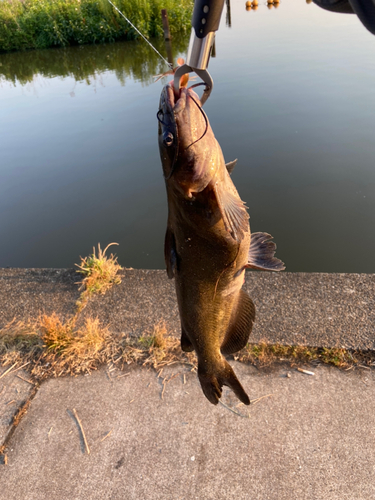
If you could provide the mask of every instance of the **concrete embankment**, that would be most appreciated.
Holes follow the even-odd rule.
[[[174,363],[159,373],[135,366],[125,373],[114,367],[105,367],[90,376],[68,377],[48,380],[40,386],[17,427],[12,426],[12,417],[35,390],[27,374],[21,371],[4,374],[9,367],[0,367],[0,445],[11,431],[0,461],[1,490],[8,500],[41,498],[62,499],[189,499],[330,500],[366,500],[375,496],[375,370],[366,367],[345,371],[325,366],[313,366],[313,376],[297,371],[287,363],[262,370],[250,365],[234,363],[236,372],[252,401],[250,408],[239,404],[231,391],[225,389],[221,404],[215,407],[204,398],[196,375],[189,366]],[[373,275],[284,273],[280,274],[248,273],[245,286],[256,304],[258,317],[251,340],[271,343],[375,350],[375,284]],[[179,334],[179,324],[173,284],[162,271],[125,270],[121,282],[104,296],[92,298],[82,314],[98,317],[113,330],[138,336],[162,319],[171,333]],[[38,317],[41,311],[49,314],[54,311],[66,318],[72,314],[79,294],[75,272],[68,270],[6,269],[0,271],[0,328],[15,318],[24,320]]]
[[[375,350],[375,278],[372,274],[274,273],[248,272],[246,276],[245,288],[253,299],[257,310],[257,319],[250,341],[256,343],[263,340],[269,343],[323,347],[340,347],[365,350]],[[138,335],[151,328],[161,320],[165,321],[168,330],[179,336],[179,321],[173,281],[168,279],[164,270],[127,270],[122,273],[122,283],[114,287],[103,296],[93,297],[82,315],[98,316],[113,331]],[[37,318],[41,311],[49,314],[55,311],[63,317],[69,317],[74,311],[75,303],[79,297],[78,284],[80,278],[74,270],[54,269],[1,269],[0,274],[0,328],[13,319]]]

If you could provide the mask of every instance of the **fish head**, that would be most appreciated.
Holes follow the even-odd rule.
[[[159,128],[159,147],[164,175],[167,182],[172,182],[186,198],[193,198],[195,193],[203,191],[216,173],[220,159],[221,150],[214,136],[206,115],[201,107],[200,100],[196,93],[190,88],[181,87],[177,95],[172,84],[167,84],[162,90],[158,114]]]

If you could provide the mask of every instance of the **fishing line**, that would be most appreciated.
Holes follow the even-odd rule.
[[[111,0],[107,0],[119,14],[123,16],[123,17],[136,31],[151,47],[159,56],[169,67],[171,69],[173,69],[173,65],[166,60],[160,53],[149,41],[123,13],[113,4]]]
[[[192,143],[186,148],[185,147],[185,151],[191,147],[193,145],[199,141],[206,135],[208,128],[208,121],[207,117],[205,113],[195,99],[189,94],[189,96],[194,102],[202,114],[204,118],[205,122],[205,128],[204,132],[201,137]],[[196,87],[200,85],[204,85],[204,83],[198,83],[200,84],[196,84],[190,88]]]

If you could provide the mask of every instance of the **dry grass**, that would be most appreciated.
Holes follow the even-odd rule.
[[[121,279],[118,275],[118,272],[123,268],[117,263],[117,258],[113,253],[108,257],[106,256],[106,252],[110,246],[119,244],[115,243],[111,243],[102,251],[99,242],[98,247],[97,256],[95,247],[93,247],[93,253],[87,257],[81,258],[80,264],[75,264],[78,268],[77,272],[81,273],[84,277],[80,287],[83,292],[81,296],[80,300],[77,304],[79,311],[84,306],[89,296],[93,294],[103,294],[115,284],[121,283]]]
[[[358,364],[365,363],[370,364],[373,360],[373,355],[361,352],[353,352],[347,349],[333,348],[317,348],[301,346],[275,345],[271,345],[264,342],[259,344],[249,344],[234,358],[242,362],[257,364],[261,366],[268,366],[276,361],[287,361],[293,363],[306,363],[317,362],[335,366],[339,368],[347,368]]]
[[[191,354],[186,354],[181,351],[179,341],[175,338],[168,335],[165,326],[161,324],[155,326],[152,332],[138,338],[111,334],[106,326],[101,325],[98,319],[86,318],[84,326],[76,326],[76,316],[64,322],[54,312],[51,316],[43,315],[36,321],[27,323],[19,322],[14,322],[8,325],[0,331],[0,365],[9,366],[16,363],[15,368],[29,362],[27,368],[34,381],[39,382],[47,378],[84,373],[89,373],[100,366],[110,362],[123,369],[125,365],[136,364],[152,367],[158,369],[166,365],[181,362],[195,366],[195,356]]]
[[[182,352],[179,340],[169,335],[163,323],[156,325],[153,330],[138,338],[111,333],[107,327],[100,324],[99,318],[87,318],[82,326],[76,326],[76,316],[64,322],[55,313],[49,316],[43,315],[36,321],[27,323],[13,322],[0,331],[0,364],[6,366],[16,365],[12,371],[29,362],[25,369],[29,371],[33,380],[39,382],[46,378],[84,373],[88,373],[107,363],[111,363],[120,369],[133,364],[159,369],[164,366],[176,363],[184,363],[196,368],[196,354]],[[255,345],[249,345],[234,357],[234,359],[259,366],[269,366],[278,361],[288,362],[292,365],[315,362],[333,365],[343,369],[359,365],[374,366],[374,355],[370,353],[354,352],[343,349],[311,348],[298,346],[271,345],[262,343]]]

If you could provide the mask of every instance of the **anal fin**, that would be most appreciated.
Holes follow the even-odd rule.
[[[261,270],[276,271],[280,271],[285,269],[284,263],[279,259],[274,256],[276,249],[276,244],[272,241],[272,236],[267,233],[258,232],[251,234],[251,239],[249,252],[248,263],[245,267]]]
[[[240,289],[237,306],[234,312],[231,324],[224,339],[221,349],[222,354],[232,354],[237,352],[246,346],[255,320],[255,307],[252,300],[246,292]]]

